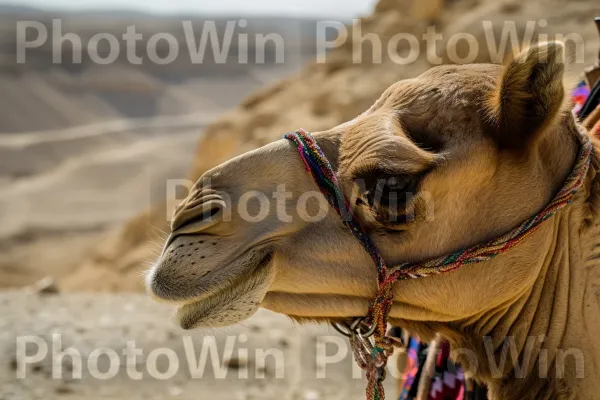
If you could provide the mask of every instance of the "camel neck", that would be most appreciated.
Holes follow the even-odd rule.
[[[600,329],[600,296],[597,289],[600,285],[600,259],[593,253],[599,243],[598,216],[592,221],[587,221],[581,216],[590,212],[590,198],[594,196],[593,191],[596,172],[591,170],[584,189],[571,206],[558,213],[543,233],[544,237],[538,250],[537,265],[534,261],[530,268],[540,268],[536,281],[513,301],[487,313],[475,323],[461,330],[469,333],[464,336],[465,343],[476,343],[475,348],[479,365],[474,374],[489,385],[491,399],[515,400],[536,399],[592,399],[599,390],[595,386],[600,367],[597,363],[600,355],[600,344],[597,339],[597,333]]]

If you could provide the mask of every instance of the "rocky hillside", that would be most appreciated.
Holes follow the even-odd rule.
[[[0,118],[0,133],[57,129],[113,119],[184,115],[200,111],[219,113],[238,104],[240,96],[244,96],[286,74],[296,72],[315,52],[315,20],[294,18],[265,18],[257,17],[244,19],[177,16],[168,17],[133,13],[101,12],[87,13],[38,11],[0,5]],[[273,33],[282,38],[286,46],[282,61],[277,58],[275,46],[260,46],[255,37]],[[98,57],[110,61],[93,63],[91,40],[97,33],[110,34],[118,45],[110,50],[104,39],[96,45]],[[42,44],[24,49],[19,60],[19,31],[26,23],[25,40],[31,42],[47,33],[47,38]],[[139,40],[124,38],[132,25]],[[172,42],[151,39],[158,33],[172,38]],[[248,38],[245,46],[239,44],[237,38],[243,34]],[[205,52],[197,50],[204,38],[207,44]],[[212,50],[212,43],[220,45],[219,53]],[[248,59],[246,63],[237,62],[242,55]],[[197,53],[203,57],[192,62],[192,57]],[[190,34],[186,36],[186,25]]]
[[[349,39],[327,55],[326,63],[315,63],[306,67],[302,72],[245,98],[237,108],[224,115],[207,129],[198,146],[190,177],[196,179],[208,168],[229,158],[278,138],[285,132],[300,127],[313,131],[325,129],[353,118],[368,107],[389,85],[399,80],[412,77],[431,67],[432,54],[424,51],[425,41],[420,41],[422,50],[413,63],[400,65],[384,55],[382,62],[370,59],[371,48],[367,40],[362,43],[355,36],[353,40]],[[584,66],[595,61],[599,50],[597,35],[591,16],[600,13],[600,8],[595,0],[580,1],[542,0],[531,2],[508,0],[381,0],[372,15],[362,19],[362,35],[373,31],[382,39],[384,49],[388,48],[388,42],[396,32],[411,33],[420,39],[432,24],[443,37],[437,47],[437,54],[445,63],[468,57],[468,49],[461,47],[462,42],[452,39],[455,33],[466,32],[473,35],[480,48],[472,62],[489,62],[491,53],[484,30],[484,21],[491,21],[498,43],[503,26],[515,24],[519,38],[523,39],[529,21],[534,24],[535,36],[543,32],[553,38],[556,33],[580,35],[584,42],[583,57],[573,68],[580,73]],[[167,230],[165,204],[161,203],[142,213],[104,239],[75,273],[71,274],[61,282],[65,288],[73,290],[105,290],[141,289],[140,271],[146,267],[144,263],[152,258],[158,246],[148,240],[152,227]],[[396,50],[399,55],[406,57],[407,41],[400,41]],[[363,63],[352,62],[358,48],[363,50]]]

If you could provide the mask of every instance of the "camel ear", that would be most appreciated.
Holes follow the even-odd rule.
[[[491,120],[497,129],[497,138],[501,147],[516,148],[526,148],[533,141],[559,116],[566,102],[563,80],[564,70],[564,44],[559,42],[543,42],[526,49],[504,67],[501,79],[497,88],[490,100],[489,108]]]

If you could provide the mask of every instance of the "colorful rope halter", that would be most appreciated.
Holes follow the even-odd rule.
[[[561,189],[544,209],[506,234],[493,240],[458,251],[449,255],[422,262],[406,263],[389,268],[367,233],[352,214],[351,209],[341,190],[336,174],[322,151],[309,133],[301,129],[285,134],[284,138],[294,142],[306,168],[331,206],[373,259],[377,269],[378,290],[365,318],[357,318],[349,329],[348,333],[356,362],[366,373],[368,384],[366,392],[368,400],[383,400],[385,397],[382,383],[385,378],[385,367],[389,356],[393,353],[394,347],[401,343],[396,339],[386,335],[387,321],[393,299],[393,284],[399,280],[419,278],[451,271],[468,264],[483,262],[509,250],[537,230],[541,224],[558,211],[570,203],[574,195],[581,186],[588,170],[593,146],[587,134],[581,134],[582,143],[576,163]],[[366,330],[361,330],[363,325],[367,326]]]

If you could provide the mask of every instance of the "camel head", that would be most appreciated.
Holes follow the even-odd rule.
[[[416,78],[400,81],[388,88],[371,108],[353,120],[324,132],[312,133],[334,167],[354,213],[390,265],[433,258],[501,235],[542,209],[561,185],[571,169],[577,148],[577,126],[568,109],[563,82],[563,46],[558,43],[544,43],[529,48],[504,66],[486,64],[436,67]],[[230,325],[245,320],[261,306],[300,319],[331,320],[365,315],[376,292],[376,270],[370,258],[319,192],[292,143],[282,139],[233,159],[205,173],[175,212],[170,238],[147,278],[148,290],[154,298],[179,305],[177,316],[183,328]],[[455,321],[473,318],[516,297],[531,287],[539,270],[540,245],[531,238],[501,257],[503,262],[488,261],[435,277],[397,282],[391,318],[406,321]]]

